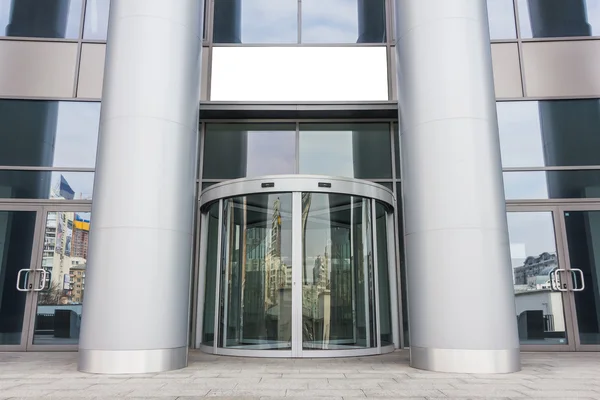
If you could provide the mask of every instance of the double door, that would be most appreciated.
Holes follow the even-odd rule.
[[[600,205],[574,204],[570,205],[508,206],[508,219],[516,310],[521,346],[523,350],[564,351],[600,351]]]
[[[0,203],[0,351],[77,350],[84,292],[90,216],[90,203],[39,205]]]

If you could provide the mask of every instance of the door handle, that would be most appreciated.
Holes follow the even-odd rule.
[[[40,272],[41,277],[41,281],[37,288],[34,288],[33,291],[38,292],[43,291],[45,288],[48,275],[48,272],[44,269],[38,269],[34,271],[36,272]]]
[[[22,269],[18,271],[16,285],[17,290],[23,292],[28,292],[32,290],[30,289],[33,289],[28,287],[28,280],[29,272],[34,271],[31,269]],[[26,279],[26,284],[24,289],[20,285],[21,280],[21,276],[23,272],[27,272]]]
[[[580,274],[581,282],[581,287],[575,288],[574,286],[573,291],[576,292],[580,292],[584,290],[585,289],[585,285],[584,274],[582,270],[577,268],[572,268],[571,270],[576,273],[578,273]]]
[[[567,292],[568,288],[566,284],[563,285],[560,272],[561,273],[567,271],[564,269],[556,269],[550,273],[551,278],[551,287],[557,291],[562,292]],[[552,279],[553,275],[554,279]]]

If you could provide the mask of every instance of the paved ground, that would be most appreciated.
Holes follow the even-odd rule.
[[[508,399],[554,398],[559,399],[600,399],[600,353],[560,354],[523,354],[523,372],[507,375],[469,375],[430,373],[409,368],[407,352],[402,352],[381,356],[339,359],[313,359],[293,360],[222,357],[193,352],[189,368],[172,372],[139,376],[105,376],[84,374],[76,371],[76,353],[0,353],[0,399],[36,398],[77,399],[83,398],[128,399],[137,398],[189,400],[206,397],[221,397],[254,399],[291,398],[313,399],[318,398],[343,399],[357,398],[414,399],[481,399],[485,398]]]

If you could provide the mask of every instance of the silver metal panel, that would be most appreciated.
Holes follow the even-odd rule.
[[[594,40],[587,40],[583,41],[559,41],[532,43],[522,43],[524,77],[527,90],[527,96],[596,96],[600,95],[600,77],[597,72],[597,68],[600,63],[600,41]]]
[[[140,350],[122,351],[99,350],[83,349],[79,349],[79,362],[78,367],[80,371],[85,372],[103,374],[130,374],[132,370],[141,373],[152,373],[173,370],[183,368],[187,365],[188,351],[187,345],[179,348],[167,349]]]
[[[511,373],[520,370],[520,353],[519,349],[488,350],[448,349],[423,348],[414,346],[410,346],[410,352],[411,366],[415,368],[440,372],[463,373],[479,373],[483,374],[492,373]]]
[[[395,348],[402,348],[402,344],[400,334],[401,325],[399,320],[400,298],[397,285],[398,280],[395,276],[400,275],[399,268],[396,268],[395,244],[394,223],[395,218],[393,213],[387,213],[386,219],[387,227],[388,264],[388,276],[390,291],[390,306],[392,321],[392,331]]]
[[[111,4],[101,118],[89,251],[86,291],[80,339],[80,368],[88,372],[108,373],[117,372],[138,373],[185,367],[187,351],[189,288],[195,198],[198,110],[203,2],[195,0],[164,1],[160,0],[128,0]],[[121,354],[130,354],[131,361],[127,361]]]
[[[394,203],[394,197],[393,192],[383,186],[367,181],[347,178],[309,175],[277,175],[253,178],[247,178],[232,180],[211,186],[200,195],[200,202],[201,206],[219,199],[251,194],[260,193],[303,192],[328,193],[341,193],[376,199],[392,207]],[[264,183],[273,183],[274,187],[260,187]],[[331,184],[331,187],[319,187],[319,183]]]
[[[301,193],[295,192],[292,196],[292,277],[292,357],[302,357],[302,344],[303,308],[303,279],[302,275],[303,261],[303,249],[304,241],[302,237],[302,203]]]
[[[371,213],[372,248],[373,254],[373,274],[375,299],[375,310],[376,332],[376,345],[379,349],[381,346],[381,320],[379,288],[379,275],[378,270],[379,266],[378,259],[378,240],[386,241],[386,238],[378,238],[377,231],[377,220],[376,205],[375,201],[370,201]]]
[[[198,264],[199,262],[197,285],[197,302],[196,331],[195,346],[197,349],[201,345],[203,334],[204,308],[205,300],[205,289],[206,279],[207,257],[208,235],[208,228],[209,218],[207,213],[201,213],[200,230],[200,246]]]
[[[519,347],[516,322],[501,166],[486,0],[396,0],[396,11],[399,100],[402,151],[408,298],[411,347],[429,350],[450,349],[461,357],[450,357],[442,364],[447,372],[506,372],[519,370],[519,362],[492,364],[488,369],[478,365],[482,359],[479,352],[499,351],[517,355]],[[421,361],[416,351],[414,364],[427,369],[437,369],[436,364]]]
[[[518,46],[516,43],[497,43],[491,45],[493,66],[495,92],[496,98],[508,98],[523,97],[521,77],[521,69],[519,57]]]
[[[0,95],[19,97],[73,97],[73,92],[77,60],[77,51],[78,45],[73,43],[45,42],[1,40],[0,46]]]
[[[81,58],[79,70],[79,75],[77,91],[77,97],[99,99],[101,99],[103,82],[105,59],[106,45],[102,44],[97,44],[83,43],[81,51]]]

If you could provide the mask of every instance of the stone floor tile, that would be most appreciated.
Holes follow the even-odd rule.
[[[319,389],[302,390],[292,389],[288,389],[286,393],[286,397],[318,398],[327,397],[336,397],[340,396],[344,398],[355,398],[357,397],[362,398],[366,397],[365,393],[361,390],[357,389],[341,389],[337,390]]]
[[[226,390],[214,389],[207,393],[205,397],[220,397],[245,398],[249,397],[258,399],[264,397],[285,397],[286,391],[285,389],[281,390],[270,390],[266,389],[250,390]]]
[[[545,398],[558,398],[563,399],[568,397],[575,398],[593,398],[600,399],[600,391],[580,390],[579,391],[573,390],[519,390],[523,395],[528,398],[536,397]]]
[[[451,398],[460,397],[473,398],[471,397],[480,398],[521,398],[528,397],[523,393],[519,391],[507,389],[497,389],[491,386],[488,388],[468,390],[450,389],[446,389],[440,390],[444,395]]]
[[[394,398],[398,399],[411,398],[427,398],[436,396],[440,397],[444,396],[440,391],[434,390],[414,390],[410,389],[404,390],[390,390],[380,389],[376,390],[366,389],[363,391],[367,398]]]

